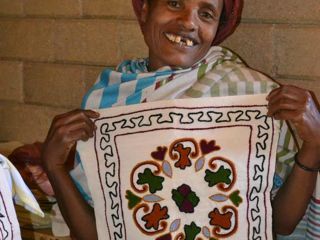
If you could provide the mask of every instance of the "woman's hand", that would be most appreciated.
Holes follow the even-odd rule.
[[[300,138],[304,141],[302,146],[299,151],[297,158],[301,164],[309,168],[318,169],[320,165],[320,114],[314,99],[309,91],[293,86],[286,85],[273,90],[267,97],[269,101],[268,108],[268,115],[280,120],[287,120],[294,125]],[[285,182],[278,192],[273,201],[273,226],[276,233],[287,235],[291,233],[304,215],[309,203],[314,190],[318,173],[313,171],[307,171],[299,166],[295,165]]]
[[[90,110],[73,110],[73,111],[62,114],[55,117],[52,123],[45,141],[42,152],[42,158],[47,169],[48,170],[52,170],[58,168],[64,168],[70,152],[75,145],[76,141],[80,140],[87,141],[91,137],[93,137],[95,126],[92,120],[100,116],[98,113]]]
[[[289,85],[285,85],[273,90],[268,96],[266,100],[269,100],[268,109],[268,115],[273,117],[279,120],[287,120],[291,122],[295,127],[298,133],[300,138],[305,142],[303,143],[316,147],[320,148],[320,114],[316,104],[310,92],[304,89]]]
[[[88,205],[79,192],[70,176],[68,167],[66,165],[68,157],[72,149],[75,147],[76,141],[81,140],[85,141],[94,135],[95,126],[92,120],[100,116],[98,113],[90,110],[75,110],[70,112],[56,116],[53,121],[46,139],[43,146],[42,157],[50,182],[54,190],[57,201],[61,210],[61,212],[71,231],[78,240],[97,239],[97,232],[95,224],[95,218],[93,209]]]

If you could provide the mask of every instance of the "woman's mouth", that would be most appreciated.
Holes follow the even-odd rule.
[[[166,38],[171,42],[177,44],[181,46],[188,47],[192,47],[197,44],[193,39],[180,35],[169,33],[165,33]]]

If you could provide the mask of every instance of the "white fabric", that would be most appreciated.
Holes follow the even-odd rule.
[[[13,198],[16,203],[24,207],[28,210],[43,217],[44,215],[39,206],[36,200],[29,189],[24,182],[19,173],[16,169],[7,158],[0,154],[0,239],[5,240],[17,240],[21,239],[19,225],[13,203]]]
[[[52,222],[52,232],[54,236],[59,237],[65,237],[70,236],[70,231],[60,211],[58,204],[57,203],[53,205],[52,210],[53,214],[51,218]]]
[[[234,239],[272,239],[272,210],[270,200],[270,195],[275,167],[275,159],[279,130],[279,123],[266,116],[266,94],[258,95],[161,101],[157,102],[100,110],[100,118],[94,122],[97,126],[95,137],[86,142],[78,142],[78,148],[88,180],[89,188],[93,198],[99,239],[132,239],[147,240],[162,237],[194,239],[198,238],[207,239],[221,238]],[[225,182],[220,181],[219,175]],[[183,201],[178,200],[183,196]]]

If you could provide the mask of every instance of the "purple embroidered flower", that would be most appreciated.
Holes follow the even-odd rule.
[[[172,198],[175,202],[181,212],[188,213],[193,213],[194,211],[194,209],[198,204],[200,200],[196,193],[191,190],[190,186],[189,186],[185,184],[182,185],[176,189],[173,189],[172,192]]]

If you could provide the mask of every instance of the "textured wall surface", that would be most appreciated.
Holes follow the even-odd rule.
[[[0,0],[0,141],[16,140],[28,143],[44,139],[53,116],[79,106],[82,96],[96,78],[103,67],[116,65],[121,59],[146,56],[147,51],[131,8],[131,1],[126,0]],[[284,83],[294,84],[313,90],[320,99],[320,0],[282,0],[246,0],[242,23],[234,35],[222,44],[237,52],[249,65]]]

